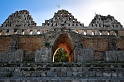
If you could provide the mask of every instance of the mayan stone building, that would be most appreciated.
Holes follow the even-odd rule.
[[[1,26],[0,29],[0,82],[123,82],[124,80],[124,63],[123,65],[124,59],[124,29],[120,22],[117,21],[112,15],[104,16],[97,14],[95,16],[90,23],[89,26],[84,26],[84,24],[79,22],[71,13],[66,10],[58,10],[56,14],[55,12],[53,17],[45,21],[41,26],[37,26],[37,25],[27,10],[20,10],[22,11],[17,11],[9,16]],[[64,48],[68,55],[68,62],[55,62],[54,59],[56,53],[59,48]]]

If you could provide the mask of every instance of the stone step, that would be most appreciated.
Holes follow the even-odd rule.
[[[0,78],[0,82],[124,82],[124,78],[114,78],[100,77],[96,77],[82,78],[68,77],[20,77],[22,78],[18,77],[19,78],[15,77],[13,78]]]

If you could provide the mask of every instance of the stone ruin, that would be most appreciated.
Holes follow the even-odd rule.
[[[96,15],[89,25],[89,27],[93,27],[104,28],[109,28],[107,27],[111,28],[109,27],[114,28],[122,28],[123,27],[120,22],[117,21],[114,17],[110,15],[106,16],[101,16],[103,15],[96,14]]]
[[[54,26],[58,27],[62,27],[75,26],[82,26],[83,28],[84,24],[79,22],[80,21],[77,21],[76,17],[75,19],[73,15],[70,15],[72,14],[65,10],[60,10],[56,13],[54,14],[56,15],[52,16],[54,17],[48,20],[45,20],[45,23],[42,23],[42,26],[49,26],[54,27]]]
[[[27,10],[20,10],[22,11],[17,11],[8,17],[5,21],[0,28],[0,82],[123,82],[124,80],[124,63],[123,65],[124,59],[124,29],[120,22],[118,22],[113,16],[107,15],[109,16],[104,16],[96,14],[96,15],[89,25],[90,26],[84,26],[84,24],[79,22],[73,15],[66,10],[58,10],[58,12],[54,14],[53,18],[49,19],[50,20],[45,20],[45,23],[42,23],[42,26],[37,26],[33,19]],[[57,48],[64,48],[68,55],[68,62],[55,62],[53,61],[56,54]]]
[[[25,10],[20,10],[22,11],[17,11],[14,13],[10,15],[9,16],[2,25],[1,27],[19,27],[32,26],[36,26],[36,24],[33,20],[33,19],[29,13],[29,11]]]

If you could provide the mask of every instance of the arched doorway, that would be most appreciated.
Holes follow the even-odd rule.
[[[54,57],[53,62],[68,62],[68,54],[66,50],[63,48],[61,47],[57,49],[56,50],[53,56],[54,56],[53,59]]]
[[[65,50],[68,54],[68,62],[73,62],[74,60],[74,46],[72,42],[71,38],[69,34],[60,34],[55,41],[53,45],[53,47],[52,52],[53,52],[52,56],[52,60],[54,63],[54,58],[56,54],[55,54],[59,48],[64,48]]]

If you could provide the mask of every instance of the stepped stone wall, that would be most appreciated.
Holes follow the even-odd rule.
[[[52,26],[50,27],[55,26],[61,27],[62,25],[62,27],[67,26],[73,26],[71,27],[76,26],[84,27],[84,24],[77,21],[76,17],[75,19],[74,16],[72,14],[65,10],[59,10],[58,12],[54,14],[53,18],[49,19],[50,20],[45,20],[45,23],[42,23],[42,26]]]
[[[84,26],[84,24],[79,22],[72,14],[65,10],[59,10],[51,19],[47,20],[45,20],[45,23],[42,23],[42,26],[36,26],[36,24],[31,17],[31,16],[27,10],[21,10],[23,11],[18,11],[8,17],[5,21],[0,28],[0,82],[124,82],[124,63],[123,65],[124,57],[124,29],[120,22],[118,22],[113,16],[107,15],[109,16],[96,15],[89,25],[90,26]],[[52,58],[53,54],[56,49],[62,47],[66,50],[67,50],[69,55],[69,59],[73,61],[71,62],[52,62]],[[50,44],[49,45],[48,47],[44,47],[46,42]],[[98,61],[93,61],[96,60]]]
[[[89,25],[90,27],[94,27],[105,28],[109,27],[114,28],[122,28],[122,27],[121,23],[117,21],[114,17],[115,16],[107,15],[109,16],[104,16],[97,14],[96,15],[94,18],[95,19],[92,19],[91,23]]]
[[[124,80],[124,71],[123,64],[121,63],[93,63],[95,62],[89,63],[81,63],[77,62],[79,63],[17,63],[9,64],[11,63],[1,64],[0,62],[0,64],[2,67],[0,69],[0,81],[3,82],[37,82],[71,82],[123,82]],[[14,66],[16,67],[13,67]]]
[[[20,10],[22,11],[17,11],[11,15],[9,15],[9,16],[2,25],[1,27],[19,27],[32,26],[36,26],[36,23],[34,22],[32,17],[31,16],[30,14],[29,16],[29,11],[25,10]]]
[[[24,58],[24,51],[20,49],[17,50],[13,52],[0,52],[0,62],[23,62]]]
[[[82,43],[84,48],[87,49],[89,48],[93,50],[94,54],[94,59],[102,59],[103,57],[102,53],[105,51],[111,51],[112,46],[115,47],[114,46],[118,49],[115,51],[120,51],[124,50],[124,45],[123,47],[124,41],[123,37],[120,37],[110,36],[116,39],[116,46],[112,44],[114,43],[109,43],[112,42],[108,40],[110,40],[108,36],[95,36],[97,37],[93,36],[83,36],[81,37],[82,39]],[[19,35],[18,40],[18,49],[21,49],[25,51],[25,56],[26,60],[30,60],[35,58],[35,52],[36,50],[40,50],[44,45],[44,36],[40,35],[35,36],[27,35],[23,36]],[[1,36],[0,39],[1,37],[0,42],[0,52],[5,52],[10,51],[10,45],[12,41],[12,36],[10,35],[8,36]],[[53,40],[55,39],[51,39],[51,41]],[[49,38],[48,36],[47,38]],[[80,45],[79,43],[78,45]],[[109,45],[113,45],[111,46]],[[74,40],[74,37],[73,38]]]

